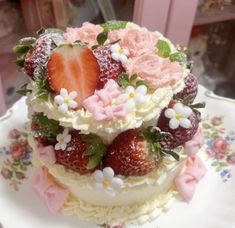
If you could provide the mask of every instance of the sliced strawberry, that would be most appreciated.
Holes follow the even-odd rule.
[[[98,63],[94,55],[90,49],[84,46],[82,46],[78,45],[64,45],[54,49],[51,55],[47,65],[47,75],[49,83],[51,87],[56,93],[60,92],[61,88],[65,88],[69,92],[76,91],[77,95],[76,100],[78,104],[77,108],[81,108],[83,100],[92,95],[96,88],[99,78],[100,71]]]

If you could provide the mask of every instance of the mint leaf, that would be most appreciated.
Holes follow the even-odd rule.
[[[171,50],[170,46],[167,41],[163,40],[158,40],[157,45],[156,45],[158,49],[158,50],[157,54],[162,57],[166,57],[165,58],[170,56]]]
[[[101,45],[103,45],[107,39],[108,37],[108,32],[104,31],[100,33],[99,33],[96,39],[98,44]]]
[[[126,73],[122,73],[122,75],[121,73],[117,81],[120,86],[126,88],[129,84],[130,86],[130,81],[129,77]]]
[[[14,46],[12,50],[13,50],[14,53],[19,54],[23,54],[28,52],[32,47],[31,45],[24,45],[20,44],[15,46]]]
[[[169,55],[171,56],[169,58],[171,62],[187,63],[185,62],[187,62],[187,58],[185,54],[181,52],[176,52]]]
[[[127,21],[118,21],[112,20],[114,21],[108,21],[102,24],[101,25],[101,26],[104,30],[105,31],[107,32],[115,30],[124,29],[126,28]]]
[[[57,120],[49,119],[46,115],[45,117],[42,113],[38,113],[34,115],[32,119],[33,124],[36,126],[33,130],[34,133],[39,136],[45,136],[49,138],[56,138],[57,135],[62,132],[63,128],[59,125],[59,121],[55,121]]]
[[[40,75],[37,76],[35,80],[35,87],[37,92],[36,93],[36,97],[40,99],[46,100],[48,97],[50,89],[50,87],[46,77],[45,69],[43,69],[40,71]]]

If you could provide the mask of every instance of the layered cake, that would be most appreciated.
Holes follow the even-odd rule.
[[[22,87],[21,93],[26,95],[29,114],[29,142],[34,152],[33,156],[35,173],[32,183],[33,188],[42,198],[51,212],[61,212],[67,215],[74,215],[84,220],[92,221],[100,225],[107,224],[111,226],[134,223],[141,224],[156,218],[172,200],[183,200],[190,202],[195,191],[196,184],[204,175],[206,170],[197,153],[203,144],[203,138],[200,126],[200,114],[198,110],[203,104],[193,104],[198,88],[197,78],[190,72],[191,66],[184,49],[175,46],[159,32],[152,32],[133,23],[121,21],[112,21],[97,25],[86,22],[79,28],[67,28],[64,32],[58,29],[41,29],[35,37],[22,38],[13,50],[19,55],[15,63],[30,77],[30,82]]]

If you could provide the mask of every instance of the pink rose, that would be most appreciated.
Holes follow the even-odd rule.
[[[145,28],[141,28],[143,29],[126,29],[118,30],[110,32],[108,36],[109,42],[113,42],[118,40],[120,39],[119,43],[122,48],[127,48],[130,53],[129,58],[135,57],[145,53],[154,53],[156,50],[156,45],[158,38],[159,38],[157,34],[149,31]]]
[[[227,162],[232,165],[235,164],[235,152],[234,152],[227,158]]]
[[[103,30],[99,25],[95,25],[88,22],[84,22],[86,23],[83,23],[82,27],[78,28],[71,28],[69,27],[67,28],[65,34],[64,32],[64,37],[67,41],[72,42],[76,41],[77,40],[81,40],[81,41],[89,43],[90,46],[92,46],[96,44],[96,38],[99,33]]]
[[[21,133],[20,131],[16,129],[12,129],[9,133],[9,137],[13,139],[15,139],[19,137]]]
[[[10,148],[10,152],[13,159],[16,160],[20,160],[24,158],[25,154],[26,153],[25,148],[20,142],[15,142],[17,143],[12,144]]]
[[[151,88],[155,89],[167,86],[172,86],[176,84],[179,80],[183,79],[183,69],[178,62],[172,62],[167,58],[162,58],[157,55],[153,53],[154,54],[144,54],[140,56],[129,59],[128,60],[126,64],[126,69],[129,74],[132,74],[136,73],[143,80],[147,82],[150,87]]]
[[[217,153],[224,153],[226,152],[228,148],[228,144],[227,141],[221,138],[216,138],[218,139],[215,139],[212,143],[213,150]]]
[[[222,118],[220,117],[216,117],[218,116],[212,118],[212,124],[217,126],[221,124],[222,122]]]
[[[2,168],[2,169],[0,173],[5,179],[11,179],[12,177],[12,171],[6,168]]]

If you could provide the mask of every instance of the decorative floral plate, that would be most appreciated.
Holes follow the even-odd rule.
[[[235,222],[235,158],[235,101],[227,98],[219,97],[201,87],[199,90],[198,100],[207,102],[207,106],[203,113],[203,124],[205,139],[204,149],[200,154],[207,166],[208,170],[207,174],[199,184],[195,195],[192,201],[188,204],[184,202],[174,202],[169,209],[154,221],[138,227],[151,228],[235,228]],[[92,223],[83,222],[74,217],[67,217],[60,214],[50,214],[47,209],[44,203],[33,191],[30,184],[30,178],[32,174],[31,155],[31,151],[26,140],[26,134],[24,130],[27,119],[25,100],[22,98],[7,112],[5,116],[0,117],[0,130],[1,134],[0,141],[0,228],[71,228],[93,228],[98,227]],[[130,226],[133,228],[138,226]]]

